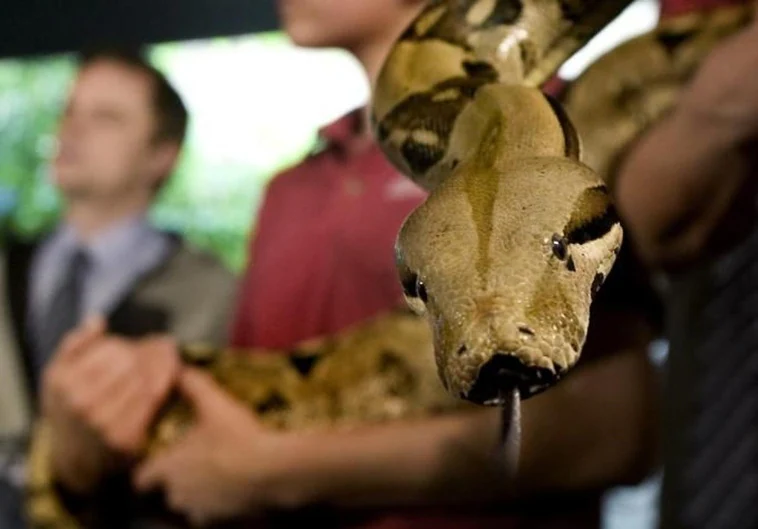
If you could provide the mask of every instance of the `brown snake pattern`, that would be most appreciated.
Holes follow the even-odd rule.
[[[478,405],[513,405],[555,384],[577,361],[586,337],[592,300],[613,266],[622,242],[622,228],[614,212],[607,186],[625,149],[674,105],[680,89],[712,46],[753,19],[752,6],[722,8],[703,14],[686,15],[662,22],[653,32],[623,44],[596,62],[575,82],[560,103],[544,95],[538,88],[574,53],[627,6],[631,0],[432,0],[394,45],[375,88],[372,108],[376,134],[387,157],[408,177],[431,192],[427,200],[408,217],[398,236],[396,251],[399,277],[412,312],[396,311],[355,326],[338,335],[310,340],[284,356],[263,351],[215,351],[198,346],[185,349],[185,361],[202,366],[269,426],[288,429],[347,428],[360,424],[463,410]],[[50,430],[42,419],[35,428],[29,459],[27,513],[34,529],[82,529],[87,524],[67,511],[56,491],[49,463]],[[156,419],[148,453],[176,439],[193,419],[190,409],[174,396]]]

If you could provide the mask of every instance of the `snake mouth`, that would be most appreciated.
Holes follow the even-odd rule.
[[[486,406],[502,406],[508,403],[514,389],[518,390],[521,400],[524,400],[549,388],[559,380],[561,375],[559,371],[537,366],[528,366],[515,356],[498,352],[481,367],[474,383],[464,398],[473,403]]]

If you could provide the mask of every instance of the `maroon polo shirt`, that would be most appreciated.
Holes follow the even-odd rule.
[[[425,199],[425,193],[393,168],[374,144],[357,134],[361,113],[357,110],[321,130],[325,146],[321,151],[308,157],[304,162],[275,177],[267,187],[250,247],[249,266],[246,271],[232,337],[233,344],[242,347],[259,346],[285,348],[303,339],[333,333],[404,302],[394,264],[393,248],[396,235],[405,217]]]
[[[661,0],[660,5],[660,13],[661,17],[667,17],[674,16],[697,10],[708,10],[723,6],[747,3],[754,0]]]

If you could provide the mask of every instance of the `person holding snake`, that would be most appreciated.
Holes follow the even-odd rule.
[[[302,167],[338,170],[338,160],[350,168],[325,186],[331,190],[302,210],[325,222],[293,225],[274,215],[302,177],[297,168],[273,180],[259,220],[248,277],[261,306],[247,293],[237,325],[254,331],[232,345],[287,350],[317,334],[338,335],[342,329],[394,307],[403,293],[412,309],[429,319],[439,379],[453,399],[491,406],[434,417],[413,418],[341,431],[276,431],[268,428],[205,373],[185,366],[179,370],[177,386],[196,413],[183,438],[142,460],[131,475],[137,490],[164,489],[170,507],[197,522],[315,504],[339,508],[348,526],[399,527],[422,524],[481,527],[552,518],[564,527],[597,524],[597,511],[572,519],[585,505],[575,497],[561,506],[555,494],[584,493],[644,476],[655,462],[655,380],[646,358],[646,347],[659,330],[654,305],[628,251],[603,178],[631,137],[610,147],[588,139],[593,129],[580,99],[582,79],[566,97],[566,108],[538,89],[567,57],[620,12],[628,2],[593,2],[451,1],[340,2],[293,0],[281,4],[287,30],[301,45],[345,47],[362,62],[374,86],[373,106],[340,131],[350,139],[307,160]],[[316,240],[325,254],[339,241],[346,264],[365,271],[350,281],[341,273],[325,284],[294,272],[300,249],[264,247],[268,230],[280,237],[284,228]],[[676,58],[678,49],[708,50],[721,36],[742,27],[751,13],[738,10],[717,18],[715,27],[697,16],[686,24],[662,25],[647,46],[664,46]],[[86,413],[70,413],[69,432],[89,426],[107,451],[108,427],[132,431],[131,455],[138,455],[171,377],[160,376],[162,389],[139,397],[142,414],[130,424],[96,425]],[[338,369],[377,355],[379,366],[366,380],[380,380],[403,360],[366,342],[366,350],[295,362],[307,374],[323,369],[337,378]],[[397,183],[387,189],[368,179],[347,177],[362,168],[371,174],[370,122],[386,157],[425,191],[417,194]],[[368,223],[351,200],[372,189],[371,197],[401,195],[407,209]],[[102,327],[95,323],[71,336],[60,355],[60,368],[93,350],[105,339]],[[400,229],[397,246],[397,284],[381,265],[392,246],[364,256],[360,240],[382,241],[378,225]],[[354,233],[334,229],[335,203],[366,231]],[[271,282],[276,292],[265,292],[256,274],[282,268],[292,282]],[[264,416],[295,409],[297,403],[268,393]],[[364,308],[350,315],[335,312],[337,292]],[[508,455],[501,442],[515,439],[511,423],[522,426],[517,458]],[[484,504],[498,513],[481,517],[454,506]],[[103,476],[96,473],[74,486],[85,496]],[[51,374],[50,395],[76,391]],[[698,54],[684,53],[682,72],[683,77],[697,65]],[[660,106],[651,105],[651,119],[674,100],[662,97]],[[537,499],[537,515],[515,511]],[[367,408],[393,400],[384,392],[381,398],[365,401]],[[325,424],[337,419],[312,414],[307,419]],[[124,352],[146,346],[119,340]],[[58,464],[58,480],[66,487],[65,464]],[[313,194],[314,179],[303,179],[302,188]],[[505,415],[494,404],[521,412]],[[373,508],[364,518],[354,507]],[[441,513],[418,508],[430,506],[444,507]],[[316,268],[312,257],[302,267]],[[550,510],[538,502],[549,497]],[[298,306],[316,311],[297,313]]]

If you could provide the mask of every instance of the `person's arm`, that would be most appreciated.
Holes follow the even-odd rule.
[[[618,485],[636,484],[651,474],[659,464],[659,377],[647,351],[652,336],[647,324],[638,313],[598,313],[595,318],[595,333],[589,337],[587,346],[600,356],[580,367],[556,387],[526,402],[522,414],[522,448],[519,472],[514,490],[520,498],[529,498],[550,492],[565,493],[599,490]]]
[[[656,438],[654,375],[644,359],[648,338],[631,317],[607,318],[599,313],[594,326],[607,331],[604,344],[594,338],[591,346],[627,351],[579,367],[559,385],[522,403],[523,434],[520,467],[515,482],[513,465],[503,444],[502,409],[482,408],[443,417],[401,421],[343,431],[307,432],[278,432],[261,426],[247,408],[233,399],[205,374],[189,371],[180,377],[178,387],[196,408],[196,423],[183,440],[146,461],[134,474],[134,483],[140,491],[163,488],[174,509],[196,520],[252,515],[267,509],[289,509],[321,504],[351,508],[496,503],[552,492],[587,490],[640,479],[653,468]]]
[[[753,152],[758,139],[758,22],[754,22],[751,27],[719,46],[706,60],[670,115],[637,142],[620,167],[615,193],[619,211],[630,229],[641,256],[651,265],[666,268],[684,265],[711,250],[718,251],[720,245],[730,243],[738,236],[739,224],[746,225],[745,215],[755,215],[756,158]],[[732,218],[741,216],[742,222],[734,223]]]
[[[293,450],[281,473],[270,483],[273,503],[279,507],[294,508],[315,504],[325,504],[346,507],[415,506],[440,504],[486,502],[503,498],[510,485],[513,468],[503,458],[501,410],[481,408],[470,412],[432,419],[399,422],[347,432],[314,434],[301,438],[307,449]]]
[[[487,408],[441,419],[399,423],[342,434],[319,434],[308,438],[307,449],[295,451],[274,489],[282,494],[276,501],[292,507],[321,502],[345,506],[416,505],[490,503],[538,496],[544,493],[584,491],[640,481],[656,467],[658,452],[656,373],[647,358],[648,329],[636,314],[598,315],[596,326],[601,329],[587,346],[612,349],[615,353],[582,366],[555,387],[522,403],[522,435],[519,467],[515,482],[510,478],[512,470],[503,457],[501,411]]]

